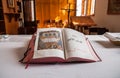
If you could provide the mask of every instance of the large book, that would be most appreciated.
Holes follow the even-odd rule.
[[[37,33],[34,35],[33,36],[31,40],[30,39],[30,44],[29,44],[27,52],[26,52],[24,57],[21,61],[24,63],[61,63],[68,62],[66,63],[73,62],[94,62],[101,61],[101,60],[96,53],[88,40],[83,33],[77,31],[72,29],[66,28],[40,28],[42,29],[37,29]]]

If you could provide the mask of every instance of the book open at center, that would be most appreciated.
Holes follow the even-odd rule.
[[[53,63],[74,62],[92,62],[101,61],[101,60],[93,49],[87,38],[86,38],[84,34],[75,30],[67,28],[40,28],[42,29],[38,29],[36,34],[32,36],[32,39],[31,39],[27,50],[24,57],[21,61],[21,62],[26,63]]]

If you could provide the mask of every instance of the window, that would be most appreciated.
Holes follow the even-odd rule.
[[[77,16],[83,16],[94,15],[95,5],[95,0],[75,0],[77,1],[76,10],[77,8],[76,15]]]

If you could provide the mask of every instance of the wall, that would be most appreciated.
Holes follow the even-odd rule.
[[[95,11],[96,9],[95,14],[95,16],[93,16],[94,21],[96,22],[98,26],[106,27],[107,28],[112,32],[120,32],[120,15],[107,15],[108,0],[96,0],[96,4]],[[5,16],[6,30],[7,34],[17,34],[18,25],[18,21],[15,21],[15,20],[13,17],[10,23],[6,15],[3,16]],[[2,0],[4,5],[3,4],[4,9],[4,13],[12,13],[10,12],[16,13],[17,11],[17,10],[16,8],[14,12],[13,10],[8,8],[7,5],[7,0]],[[37,19],[39,19],[43,16],[37,15],[40,13],[41,12],[37,10],[39,10],[38,7],[36,11],[38,11],[36,16],[37,16]],[[40,0],[36,0],[36,1],[37,4],[38,2],[37,1],[41,1]],[[16,0],[15,1],[15,8],[16,6]],[[52,11],[56,10],[54,9],[56,8],[53,9],[52,7]],[[63,7],[64,6],[60,6],[59,8]],[[41,23],[42,23],[41,19],[40,22]]]
[[[94,21],[96,22],[98,26],[100,26],[105,27],[109,29],[109,31],[114,32],[120,32],[120,15],[107,15],[108,1],[109,0],[96,0],[95,14],[95,16],[93,16]]]
[[[96,0],[96,7],[95,7],[95,16],[93,16],[94,21],[97,23],[98,26],[105,27],[109,29],[109,31],[111,31],[111,32],[120,32],[120,15],[109,15],[107,14],[107,8],[108,8],[108,0]],[[40,10],[40,4],[39,1],[42,1],[42,0],[36,0],[36,12],[37,13],[36,15],[38,20],[40,20],[40,24],[42,24],[43,23],[44,19],[43,19],[43,16],[46,16],[47,18],[51,18],[49,17],[50,16],[49,14],[47,14],[45,15],[45,13],[44,13]],[[54,18],[59,14],[57,12],[54,12],[55,11],[55,8],[54,8],[54,11],[52,7],[52,12],[54,12],[54,14],[53,13],[50,14],[53,15]],[[63,6],[59,6],[59,8],[63,7]],[[44,15],[40,15],[42,12]],[[61,16],[67,18],[67,17],[63,16]],[[62,0],[59,1],[62,1]],[[49,13],[49,12],[46,12]],[[49,15],[49,16],[46,15]],[[55,14],[57,14],[55,15]],[[66,14],[66,15],[68,15]],[[52,0],[51,0],[52,1]],[[39,8],[38,8],[39,7]],[[48,11],[48,10],[47,10]],[[61,15],[61,14],[60,14]],[[52,16],[51,16],[52,17]]]
[[[36,0],[36,19],[39,20],[40,20],[40,24],[39,27],[44,27],[44,21],[46,20],[50,20],[48,19],[53,20],[55,20],[56,17],[60,17],[60,19],[65,20],[67,19],[67,13],[68,15],[67,10],[64,10],[68,8],[67,1],[68,0]],[[69,0],[69,3],[71,3],[75,2],[75,0]],[[73,5],[72,4],[70,8],[74,9],[72,8],[76,6]],[[76,14],[72,11],[71,14],[72,15]]]

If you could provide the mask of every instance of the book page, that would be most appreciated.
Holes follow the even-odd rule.
[[[117,33],[107,32],[103,34],[105,35],[104,36],[113,41],[120,41],[120,33],[115,32]]]
[[[38,58],[53,57],[59,57],[64,59],[64,51],[63,47],[62,34],[61,29],[55,28],[41,28],[43,29],[39,29],[38,28],[37,33],[35,44],[35,47],[34,52],[35,50],[33,58]]]
[[[96,60],[95,54],[93,55],[94,52],[90,52],[93,50],[89,48],[91,48],[86,41],[86,39],[83,33],[81,33],[72,29],[64,29],[65,42],[66,50],[65,55],[66,53],[66,59],[76,57],[77,58],[88,59],[92,60]]]

